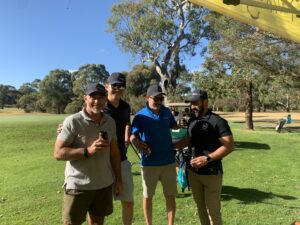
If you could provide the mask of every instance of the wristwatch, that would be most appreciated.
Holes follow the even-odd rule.
[[[209,155],[206,155],[206,162],[209,163],[212,159]]]
[[[89,158],[89,156],[88,149],[86,148],[84,148],[83,154],[85,158]]]

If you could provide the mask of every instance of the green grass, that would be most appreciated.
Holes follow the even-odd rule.
[[[299,160],[300,154],[300,132],[291,133],[285,132],[279,134],[270,129],[259,128],[255,131],[246,131],[242,123],[231,123],[236,143],[236,149],[232,154],[223,160],[224,168],[224,184],[222,196],[222,212],[224,225],[278,225],[290,224],[293,220],[300,219],[300,206],[299,202],[300,196],[300,164]],[[63,120],[64,115],[28,115],[0,116],[0,147],[0,225],[59,225],[61,219],[62,187],[65,162],[58,162],[53,159],[53,145],[55,140],[57,124]],[[176,220],[175,224],[179,225],[190,224],[199,224],[195,206],[190,191],[185,191],[184,195],[180,192],[176,199],[177,205]],[[135,210],[134,217],[136,225],[145,224],[141,205],[142,193],[140,170],[137,157],[132,150],[129,150],[129,160],[134,163],[133,168],[135,188]],[[153,201],[154,205],[153,225],[166,225],[165,205],[160,184]],[[120,203],[116,202],[114,206],[114,213],[106,219],[106,224],[114,225],[121,224],[121,210]]]

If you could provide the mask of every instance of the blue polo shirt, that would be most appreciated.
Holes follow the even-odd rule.
[[[161,107],[159,115],[152,112],[149,107],[147,102],[145,107],[140,110],[135,116],[132,125],[132,133],[136,136],[140,136],[141,140],[147,142],[151,149],[151,155],[147,156],[141,151],[142,156],[141,165],[144,166],[158,166],[167,165],[175,162],[175,160],[172,143],[172,139],[170,130],[176,123],[175,119],[168,108],[164,106]]]

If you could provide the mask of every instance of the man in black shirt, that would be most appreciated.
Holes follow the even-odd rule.
[[[115,120],[116,126],[116,130],[121,158],[121,170],[123,181],[123,192],[118,196],[114,196],[116,200],[120,200],[122,204],[122,219],[124,225],[128,225],[132,224],[133,218],[133,208],[134,204],[133,199],[133,179],[131,169],[131,163],[127,159],[127,147],[128,147],[131,130],[130,119],[130,108],[129,104],[122,99],[125,91],[126,85],[126,78],[124,74],[117,72],[110,75],[105,86],[108,93],[108,100],[106,105],[103,110],[104,113],[111,116]]]
[[[186,101],[191,103],[191,109],[193,110],[194,114],[188,122],[188,137],[175,144],[175,147],[180,148],[189,145],[192,150],[192,158],[189,167],[189,183],[191,187],[194,199],[197,205],[199,217],[202,225],[222,225],[221,214],[221,200],[222,178],[223,170],[221,160],[226,156],[233,151],[233,138],[231,130],[226,120],[211,111],[208,107],[208,99],[207,92],[203,90],[195,90],[192,94]]]

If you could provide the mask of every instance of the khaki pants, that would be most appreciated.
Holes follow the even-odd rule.
[[[196,203],[198,211],[199,218],[202,225],[222,225],[221,214],[221,200],[222,178],[222,174],[214,175],[199,175],[189,169],[189,183],[191,187],[194,199]]]

